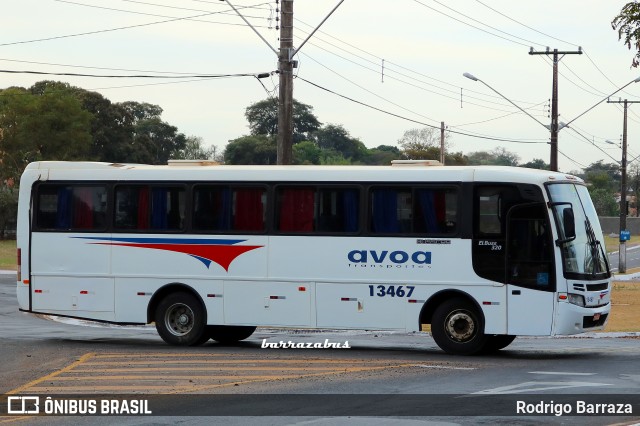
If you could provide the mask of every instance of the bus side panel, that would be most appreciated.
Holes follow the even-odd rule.
[[[508,334],[513,335],[550,335],[554,316],[554,301],[555,293],[526,288],[512,285],[507,285],[508,311]],[[532,315],[522,315],[527,311],[532,312]]]
[[[33,310],[37,312],[50,313],[110,321],[114,320],[114,285],[109,273],[111,247],[93,243],[90,235],[53,232],[33,232],[31,248],[31,285]]]
[[[380,297],[375,295],[379,291],[376,285],[348,283],[318,283],[316,288],[317,308],[317,327],[355,328],[400,329],[404,330],[406,326],[406,299],[401,297]]]
[[[151,278],[147,277],[120,277],[115,279],[115,303],[116,321],[122,323],[146,323],[148,305],[156,291],[171,283],[180,283],[198,293],[204,303],[207,313],[207,324],[222,324],[224,320],[223,309],[223,282],[219,280],[205,280],[180,277]],[[154,314],[152,311],[152,319]]]
[[[307,327],[312,326],[312,296],[315,286],[311,283],[302,281],[296,282],[269,282],[247,281],[224,281],[224,301],[225,323],[232,325],[298,326]]]

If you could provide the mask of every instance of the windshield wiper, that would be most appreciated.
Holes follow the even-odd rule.
[[[592,271],[592,276],[594,276],[598,273],[602,273],[604,272],[609,273],[610,269],[607,257],[603,251],[601,242],[597,238],[594,231],[590,221],[587,216],[585,219],[585,226],[588,243],[591,252],[591,256],[593,264]],[[604,260],[606,271],[601,271],[602,260]]]

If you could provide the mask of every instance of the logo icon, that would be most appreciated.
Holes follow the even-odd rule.
[[[35,396],[11,396],[7,398],[7,414],[37,414],[40,412],[39,401],[39,397]]]

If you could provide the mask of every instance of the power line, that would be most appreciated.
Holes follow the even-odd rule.
[[[501,12],[494,8],[479,0],[476,0],[476,2],[498,14],[520,25],[537,33],[563,43],[578,47],[578,45],[558,38],[540,31],[521,22]]]
[[[322,31],[317,32],[349,47],[372,57],[378,61],[376,62],[372,61],[336,45],[335,44],[316,36],[316,39],[337,49],[361,59],[366,62],[378,67],[383,60],[384,62],[386,71],[392,71],[398,74],[411,79],[457,94],[457,90],[460,89],[460,85],[451,83],[428,75],[422,72],[411,69],[377,55]],[[393,69],[393,66],[414,74],[445,85],[453,87],[456,91],[445,89],[434,84],[423,81],[414,77],[409,76]],[[468,92],[495,99],[504,100],[500,97],[471,89],[464,89]],[[516,100],[517,103],[534,105],[535,102]],[[297,18],[296,21],[306,26],[310,27],[312,26]],[[314,46],[333,54],[334,53],[315,44]],[[298,29],[298,31],[309,34],[303,30]]]
[[[106,29],[90,31],[79,33],[48,37],[37,39],[25,40],[13,42],[0,43],[0,47],[5,46],[33,43],[47,41],[98,34],[128,29],[137,28],[185,20],[193,20],[200,17],[218,14],[221,12],[210,12],[201,14],[183,17],[166,19],[166,20],[152,22],[148,23],[131,25],[127,26]],[[204,22],[213,23],[222,25],[241,26],[245,26],[245,24],[236,23],[238,24],[221,22],[203,21]],[[84,6],[89,6],[64,0],[56,0],[56,1]],[[90,6],[91,7],[99,7],[97,6]]]
[[[102,78],[148,78],[171,79],[203,78],[211,79],[216,78],[243,77],[255,77],[262,76],[266,77],[270,73],[252,73],[230,74],[217,74],[209,75],[205,74],[187,75],[104,75],[92,74],[47,72],[24,70],[0,70],[0,73],[26,74],[45,75],[68,76],[79,77]]]
[[[509,34],[512,37],[520,39],[529,43],[530,44],[525,44],[491,32],[482,28],[476,26],[467,22],[461,20],[445,13],[427,5],[418,0],[412,0],[415,2],[425,7],[458,22],[475,29],[506,41],[523,46],[528,47],[532,44],[543,46],[542,44],[537,43],[529,41],[513,35]],[[482,24],[488,27],[503,33],[506,33],[496,29],[488,25]],[[459,13],[461,12],[455,12],[464,16],[466,15]]]
[[[354,99],[336,92],[332,90],[298,76],[297,79],[301,80],[315,87],[355,103],[391,116],[422,125],[440,130],[440,126],[436,126],[390,112],[363,102]],[[477,138],[497,141],[530,144],[546,144],[546,141],[530,141],[510,139],[486,136],[475,135],[470,133],[451,130],[446,130],[452,133]]]

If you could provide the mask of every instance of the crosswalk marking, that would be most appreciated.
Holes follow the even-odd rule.
[[[216,389],[254,383],[376,371],[419,366],[424,367],[426,363],[413,361],[331,358],[315,358],[307,359],[294,356],[280,355],[276,358],[266,358],[253,355],[242,355],[234,354],[232,360],[225,354],[206,354],[148,353],[140,352],[131,354],[115,353],[89,353],[67,366],[15,389],[10,393],[58,394],[137,393],[189,393],[211,391]]]

